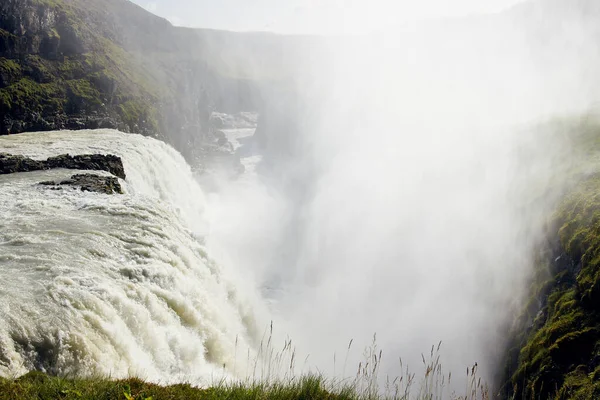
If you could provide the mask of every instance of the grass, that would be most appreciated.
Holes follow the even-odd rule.
[[[476,366],[468,370],[468,381],[465,395],[459,396],[444,390],[448,382],[441,372],[441,367],[432,365],[427,370],[417,393],[411,393],[416,377],[410,374],[407,381],[397,377],[393,382],[387,381],[383,388],[370,381],[364,382],[360,377],[347,383],[331,381],[317,375],[308,375],[283,381],[277,381],[269,383],[251,382],[228,383],[220,381],[208,388],[201,388],[188,384],[165,386],[149,383],[136,378],[113,380],[100,378],[74,379],[52,377],[40,372],[31,372],[17,379],[0,379],[0,400],[55,399],[121,399],[128,400],[171,399],[355,399],[408,399],[431,400],[452,399],[461,400],[490,399],[489,393],[476,375]],[[362,368],[369,368],[363,364],[359,375],[369,373]]]
[[[72,379],[52,378],[38,372],[33,372],[15,380],[0,380],[0,399],[13,400],[40,399],[121,399],[125,400],[192,399],[348,399],[354,398],[350,392],[332,393],[326,389],[327,385],[322,378],[311,376],[304,377],[296,382],[291,382],[284,384],[257,384],[248,386],[243,384],[221,384],[211,388],[205,389],[196,388],[188,384],[184,384],[169,386],[160,386],[144,382],[138,379],[131,379],[116,381],[100,379]]]
[[[32,79],[26,77],[21,79],[17,82],[4,89],[0,89],[0,99],[5,110],[12,110],[18,113],[26,112],[26,110],[33,112],[52,112],[61,110],[65,102],[65,92],[61,85],[54,83],[40,83],[36,82]]]
[[[345,377],[345,372],[353,341],[349,342],[343,368],[342,378],[327,378],[321,374],[297,372],[297,354],[291,340],[286,340],[282,348],[276,350],[273,344],[272,324],[270,331],[266,331],[256,356],[252,359],[248,351],[245,365],[234,365],[228,374],[224,367],[220,378],[213,378],[213,383],[206,387],[200,387],[187,383],[166,386],[148,382],[135,378],[116,380],[103,377],[57,377],[34,371],[15,379],[0,378],[0,400],[87,399],[155,400],[160,399],[346,399],[365,400],[369,399],[428,400],[487,400],[491,398],[490,391],[477,374],[477,365],[467,368],[463,395],[458,395],[453,390],[453,374],[444,372],[440,360],[441,341],[437,346],[432,346],[428,357],[422,356],[422,375],[418,377],[403,366],[402,360],[398,359],[400,375],[393,378],[381,376],[383,352],[377,347],[375,334],[370,346],[366,347],[363,353],[364,360],[360,362],[354,376]],[[235,375],[245,374],[245,379],[237,380],[230,378],[231,371]]]
[[[0,58],[0,73],[3,77],[3,82],[6,78],[7,83],[13,81],[21,75],[21,68],[20,64],[12,60],[4,58]]]

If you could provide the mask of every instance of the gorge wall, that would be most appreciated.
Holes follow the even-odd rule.
[[[258,111],[267,104],[265,87],[277,85],[289,77],[289,67],[294,62],[293,51],[302,40],[261,33],[248,34],[179,28],[125,0],[111,0],[100,3],[92,0],[5,0],[0,5],[0,134],[62,129],[111,128],[157,137],[171,143],[188,158],[194,157],[211,138],[210,114],[214,111],[232,113],[243,111]]]

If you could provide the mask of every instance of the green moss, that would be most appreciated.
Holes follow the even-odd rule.
[[[16,83],[6,88],[0,90],[0,97],[5,105],[11,110],[18,112],[25,112],[29,111],[38,112],[54,112],[61,109],[65,99],[64,89],[56,83],[41,84],[27,77],[21,79]]]
[[[585,118],[558,121],[555,127],[556,134],[568,137],[570,145],[565,155],[565,159],[557,173],[556,183],[566,190],[549,221],[549,241],[558,238],[563,256],[572,261],[562,264],[562,269],[548,267],[549,275],[537,272],[530,290],[533,299],[543,302],[543,307],[534,323],[524,328],[526,332],[521,343],[518,365],[511,379],[517,397],[526,399],[541,398],[599,398],[599,384],[600,372],[598,365],[600,342],[600,125],[595,117],[590,116]],[[551,266],[556,255],[556,249],[547,256]]]
[[[24,75],[29,76],[37,82],[42,83],[49,83],[55,80],[55,69],[50,61],[43,59],[36,55],[27,55],[23,63],[22,71]]]
[[[579,366],[576,370],[568,374],[565,378],[564,384],[560,389],[556,397],[557,400],[568,399],[579,399],[583,400],[600,398],[600,381],[594,378],[593,374],[587,374],[585,366]]]
[[[55,9],[59,16],[55,26],[42,33],[40,39],[61,37],[61,47],[69,41],[67,54],[60,54],[47,58],[29,54],[16,60],[0,59],[0,71],[7,82],[0,86],[0,105],[4,114],[10,115],[12,119],[20,120],[40,112],[42,117],[53,120],[56,114],[71,116],[93,113],[97,115],[122,119],[116,123],[128,127],[131,131],[158,135],[161,116],[156,106],[160,101],[167,102],[174,100],[174,95],[169,88],[157,83],[161,81],[144,60],[144,55],[134,55],[115,40],[112,33],[104,34],[105,27],[96,23],[106,17],[106,7],[94,1],[65,2],[61,0],[29,0],[40,6]]]
[[[92,111],[99,108],[102,104],[98,90],[86,79],[81,79],[77,80],[71,80],[66,82],[67,92],[67,98],[66,111],[75,114]]]
[[[139,125],[152,127],[157,129],[158,125],[155,108],[151,105],[139,100],[129,100],[119,105],[119,112],[123,120],[127,125],[131,131],[137,131]]]
[[[67,80],[76,79],[80,79],[84,78],[87,74],[87,70],[86,66],[85,59],[79,56],[71,56],[69,57],[65,57],[60,63],[58,67],[58,76],[62,79]]]
[[[4,58],[0,58],[0,88],[5,87],[19,80],[22,74],[21,66],[13,60],[8,59]]]
[[[12,108],[12,103],[10,94],[6,91],[0,89],[0,111],[2,111],[2,113],[8,113]]]
[[[80,79],[78,80],[71,80],[66,82],[68,89],[73,95],[90,102],[98,102],[99,93],[92,85],[88,80],[84,79]]]
[[[132,54],[108,39],[101,38],[98,45],[100,46],[101,50],[86,55],[88,63],[96,68],[96,70],[106,70],[108,74],[116,79],[123,86],[125,94],[132,95],[142,95],[153,100],[157,100],[162,97],[173,94],[170,89],[160,83],[161,82],[151,69],[146,66],[144,62],[131,62],[139,57],[135,54]]]
[[[48,36],[52,38],[56,38],[60,39],[60,35],[56,29],[57,28],[53,28],[49,30]]]
[[[12,75],[19,75],[21,72],[21,65],[14,60],[12,60],[4,58],[0,58],[0,72]]]
[[[61,0],[31,0],[33,3],[44,6],[53,8],[62,7],[64,6],[64,2]]]

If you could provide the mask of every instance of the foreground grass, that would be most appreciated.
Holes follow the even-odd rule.
[[[260,354],[268,354],[262,358],[258,356],[255,360],[251,375],[247,375],[246,380],[229,382],[223,378],[208,388],[195,387],[189,384],[180,384],[165,386],[149,383],[137,378],[114,380],[109,377],[89,378],[70,378],[51,376],[41,372],[33,371],[15,379],[0,378],[0,400],[91,399],[155,400],[160,399],[282,399],[376,400],[383,399],[413,400],[489,400],[491,396],[489,388],[479,375],[477,364],[467,369],[466,376],[460,385],[464,391],[460,396],[452,388],[457,387],[450,373],[444,372],[440,360],[441,341],[437,346],[432,346],[428,358],[422,353],[423,375],[418,376],[403,365],[402,359],[398,359],[400,375],[393,378],[380,376],[383,352],[378,348],[374,334],[372,344],[363,351],[364,361],[360,362],[354,378],[343,373],[344,378],[327,379],[322,374],[296,374],[295,369],[296,352],[290,340],[286,340],[284,348],[275,354],[272,341],[273,329],[272,323],[265,335],[269,334],[266,348],[261,341]],[[346,361],[354,340],[350,340],[347,350]]]
[[[97,399],[152,400],[165,399],[169,400],[180,399],[353,399],[359,397],[350,389],[343,390],[338,393],[332,393],[325,389],[326,385],[323,379],[316,377],[306,377],[294,383],[261,385],[262,384],[248,385],[237,384],[231,385],[220,385],[207,389],[201,389],[183,384],[164,387],[144,382],[138,379],[132,379],[117,381],[94,379],[85,380],[56,378],[37,372],[33,372],[15,380],[0,379],[0,399],[4,400],[51,399]]]
[[[431,357],[428,363],[423,356],[424,374],[420,379],[406,369],[404,375],[391,379],[379,380],[378,372],[381,361],[381,354],[368,354],[370,361],[360,364],[357,374],[354,378],[339,380],[329,380],[320,375],[304,375],[300,377],[289,377],[282,380],[272,379],[264,383],[248,380],[236,383],[218,382],[210,388],[200,388],[187,384],[180,384],[169,386],[162,386],[146,382],[136,378],[121,380],[110,380],[109,378],[73,379],[50,376],[41,372],[31,372],[17,379],[8,379],[0,378],[0,400],[36,400],[57,399],[108,400],[209,399],[272,399],[285,400],[289,399],[312,400],[372,400],[387,399],[410,400],[489,400],[491,396],[487,386],[482,382],[477,373],[477,366],[467,369],[466,385],[464,395],[459,395],[451,390],[452,375],[443,373],[439,357],[432,346]]]

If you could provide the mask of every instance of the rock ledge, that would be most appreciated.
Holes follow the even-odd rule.
[[[70,156],[69,154],[62,155],[55,157],[51,157],[46,160],[36,160],[20,155],[13,155],[4,153],[0,153],[0,174],[7,174],[60,168],[84,170],[99,170],[106,171],[124,180],[126,177],[122,161],[120,157],[112,155],[103,155],[99,154]]]
[[[78,174],[72,176],[69,180],[61,181],[62,182],[49,181],[41,182],[40,185],[51,186],[53,190],[58,190],[62,189],[62,186],[80,187],[81,191],[85,191],[109,194],[124,194],[118,179],[115,177],[105,176],[101,176],[93,174]]]

